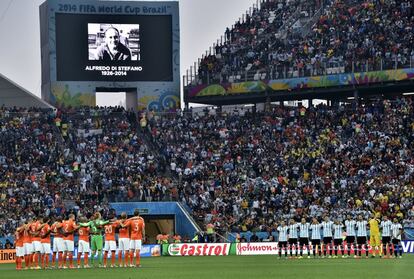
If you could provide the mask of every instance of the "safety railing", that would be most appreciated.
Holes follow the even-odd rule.
[[[303,77],[321,76],[348,73],[368,72],[377,71],[393,70],[410,68],[414,68],[414,55],[399,55],[393,57],[383,58],[375,57],[367,59],[347,61],[334,57],[328,59],[315,60],[310,63],[298,62],[281,62],[276,59],[269,59],[269,65],[263,66],[256,66],[253,64],[249,64],[243,69],[235,71],[230,71],[222,70],[221,72],[207,71],[202,71],[198,73],[187,74],[183,76],[183,83],[185,87],[206,84],[228,83],[279,79],[283,79]]]

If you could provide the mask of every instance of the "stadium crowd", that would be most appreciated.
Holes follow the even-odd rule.
[[[362,214],[367,218],[374,211],[403,219],[406,227],[414,227],[413,189],[414,177],[413,147],[414,115],[412,99],[400,99],[394,102],[385,101],[359,107],[355,110],[347,107],[333,107],[319,106],[315,108],[276,107],[272,112],[240,115],[208,114],[201,116],[186,114],[155,118],[149,124],[154,141],[170,163],[171,171],[178,176],[180,200],[189,205],[200,221],[214,224],[219,231],[271,231],[273,223],[281,219],[299,219],[303,215],[320,217],[324,214],[343,220],[347,212],[353,215]]]
[[[359,1],[353,0],[331,0],[323,1],[323,13],[314,13],[321,5],[320,1],[290,1],[268,0],[263,3],[260,9],[254,9],[251,16],[246,16],[246,20],[237,22],[232,29],[227,29],[225,33],[226,40],[215,47],[215,52],[202,58],[198,70],[198,82],[202,83],[215,82],[227,82],[230,76],[240,76],[241,81],[245,79],[247,71],[249,80],[255,73],[266,74],[265,79],[272,79],[329,74],[328,69],[336,69],[336,73],[380,70],[407,67],[414,65],[414,31],[414,8],[411,0],[384,1],[380,0]],[[294,32],[292,25],[287,30],[287,37],[276,36],[285,21],[296,23],[302,14],[294,11],[306,11],[309,16],[320,16],[314,25],[310,28],[309,33]]]
[[[257,231],[270,232],[275,229],[272,224],[282,219],[329,215],[342,221],[347,214],[368,216],[373,211],[399,218],[405,227],[414,227],[414,163],[413,159],[414,125],[413,98],[406,98],[393,101],[380,101],[356,108],[319,106],[306,109],[302,107],[275,107],[271,112],[236,114],[217,113],[212,110],[204,115],[179,112],[172,114],[142,114],[139,122],[133,113],[117,108],[85,108],[63,111],[41,110],[0,109],[0,236],[11,236],[19,222],[39,214],[47,216],[78,212],[88,216],[92,212],[101,211],[105,217],[110,213],[109,201],[147,201],[178,200],[188,205],[193,211],[194,218],[203,224],[212,224],[217,232],[240,231]]]
[[[101,211],[105,217],[110,213],[108,201],[158,201],[167,199],[166,190],[171,184],[171,180],[155,174],[158,167],[153,155],[138,133],[135,115],[120,108],[83,108],[76,110],[68,109],[64,112],[49,110],[6,108],[2,107],[0,113],[0,236],[11,236],[18,223],[38,215],[53,216],[77,212],[87,216],[96,211]]]

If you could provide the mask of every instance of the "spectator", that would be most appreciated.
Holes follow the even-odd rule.
[[[14,247],[13,242],[12,244],[8,238],[5,243],[5,244],[4,248],[7,249],[13,249]]]
[[[259,242],[259,238],[256,234],[256,232],[253,232],[252,236],[250,238],[250,242]]]

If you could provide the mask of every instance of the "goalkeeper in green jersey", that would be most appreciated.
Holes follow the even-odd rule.
[[[96,254],[97,251],[98,253],[98,258],[100,268],[102,265],[102,257],[103,241],[103,237],[102,232],[104,228],[104,224],[105,225],[111,222],[109,221],[103,221],[100,213],[96,212],[93,216],[91,221],[87,223],[80,223],[79,225],[82,227],[90,227],[91,243],[92,256],[91,257],[91,265],[94,266],[94,261]]]

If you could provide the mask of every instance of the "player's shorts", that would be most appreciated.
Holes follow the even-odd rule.
[[[357,237],[357,244],[360,245],[366,244],[367,240],[368,239],[364,236],[360,237]]]
[[[112,240],[108,241],[105,241],[104,247],[103,250],[106,251],[116,251],[116,241]]]
[[[62,241],[64,242],[64,251],[71,252],[75,251],[74,250],[74,241],[72,240],[66,240]]]
[[[118,242],[119,246],[119,248],[118,246],[119,251],[126,251],[130,250],[130,239],[128,238],[119,238]]]
[[[279,241],[278,243],[278,247],[287,247],[287,241]]]
[[[302,247],[306,245],[309,245],[309,239],[307,238],[299,238],[299,243],[301,247],[302,245]]]
[[[23,246],[18,246],[20,247],[16,247],[16,257],[21,257],[25,256],[25,251]]]
[[[390,244],[391,242],[391,237],[389,236],[383,236],[382,239],[382,243],[385,244]]]
[[[378,234],[371,234],[370,237],[370,243],[371,247],[376,247],[380,246],[380,235]]]
[[[49,255],[51,252],[51,244],[49,243],[41,243],[42,247],[42,249],[41,253],[44,254],[45,254]]]
[[[63,238],[59,238],[55,237],[53,240],[53,252],[63,252],[64,250],[64,243]]]
[[[31,255],[34,251],[32,243],[25,243],[23,244],[24,250],[24,254],[27,255]]]
[[[101,235],[92,235],[91,238],[91,250],[94,251],[98,250],[102,250],[103,246],[103,236]]]
[[[130,240],[130,250],[141,250],[142,244],[142,240]]]
[[[346,241],[348,245],[351,244],[355,243],[355,236],[346,236]]]
[[[297,245],[298,240],[296,239],[298,238],[289,238],[288,242],[290,246],[291,245]]]
[[[398,245],[402,242],[401,241],[400,239],[393,238],[392,240],[392,244],[394,245]]]
[[[332,242],[332,237],[324,237],[323,239],[323,243],[326,244],[331,244]]]
[[[334,244],[335,246],[342,245],[343,241],[342,239],[334,239]]]
[[[35,252],[39,252],[39,254],[42,250],[42,246],[40,241],[34,241],[32,242],[33,250],[32,252],[34,253]]]
[[[78,253],[89,253],[90,251],[90,246],[89,242],[83,240],[79,240],[78,245]]]
[[[321,244],[321,240],[319,239],[311,239],[311,243],[313,246],[320,245]]]

